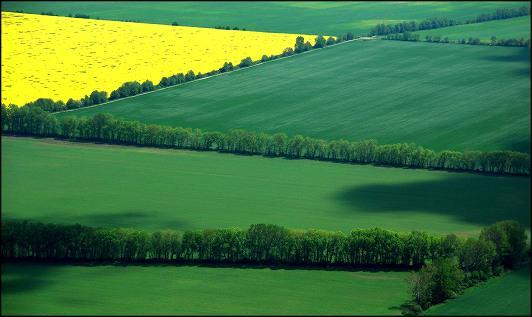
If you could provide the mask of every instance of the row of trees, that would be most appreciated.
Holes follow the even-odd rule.
[[[530,159],[528,154],[511,151],[495,151],[491,152],[469,151],[464,152],[450,151],[437,152],[409,143],[379,145],[375,140],[366,140],[355,142],[344,140],[324,140],[297,135],[290,137],[283,133],[270,134],[234,129],[227,132],[214,132],[197,129],[156,125],[118,119],[109,114],[99,113],[90,118],[66,117],[58,118],[36,107],[2,106],[1,124],[3,134],[22,135],[29,135],[96,141],[109,143],[207,151],[208,150],[253,155],[260,155],[301,159],[324,160],[338,162],[385,165],[389,166],[453,170],[502,174],[529,175]]]
[[[116,261],[131,262],[145,261],[156,262],[172,262],[251,263],[293,265],[391,267],[420,267],[425,260],[437,258],[441,253],[447,252],[445,242],[447,238],[434,237],[422,232],[398,233],[381,229],[356,229],[347,234],[320,230],[291,230],[280,226],[261,224],[252,225],[246,230],[236,228],[222,229],[210,229],[180,232],[168,230],[149,233],[142,230],[118,228],[95,228],[79,225],[69,225],[47,224],[23,221],[4,221],[2,225],[2,254],[4,258],[31,258],[45,260]]]
[[[109,96],[106,91],[93,91],[89,96],[85,96],[79,100],[75,100],[71,98],[65,104],[62,100],[56,101],[49,98],[40,98],[24,105],[36,106],[46,111],[51,112],[56,112],[75,109],[104,103],[108,101],[137,95],[143,93],[188,82],[222,73],[231,71],[276,59],[304,52],[313,49],[333,45],[348,40],[353,40],[355,36],[351,32],[337,38],[331,37],[326,39],[321,35],[316,38],[314,46],[308,41],[305,42],[302,36],[297,37],[294,48],[286,48],[281,54],[268,56],[264,54],[260,60],[254,61],[249,57],[243,58],[238,65],[234,65],[230,62],[226,62],[222,67],[204,74],[200,73],[195,74],[191,69],[186,74],[180,73],[167,77],[163,77],[156,86],[152,81],[147,80],[142,83],[135,81],[127,82],[123,84],[117,89],[112,91]]]
[[[224,26],[226,27],[219,25],[214,27],[215,29],[228,30],[239,30],[246,31],[245,27],[240,29],[237,27],[236,26],[231,28],[230,26]]]
[[[504,242],[490,236],[483,236],[479,239],[471,238],[465,241],[452,234],[443,237],[433,236],[423,232],[399,233],[378,228],[368,229],[355,229],[348,233],[319,230],[294,230],[271,224],[255,224],[244,230],[236,228],[222,229],[208,229],[182,232],[167,230],[150,233],[136,229],[114,228],[96,228],[79,225],[46,224],[26,221],[2,221],[2,256],[7,259],[26,258],[45,260],[146,262],[177,262],[242,263],[325,266],[419,268],[425,263],[442,258],[458,257],[461,268],[469,274],[482,278],[501,271],[504,264],[513,265],[522,259],[526,242],[524,230],[515,222],[503,222],[494,226],[503,228]],[[512,228],[510,234],[506,228]]]
[[[461,23],[455,20],[446,18],[431,18],[423,20],[419,23],[415,21],[405,22],[398,23],[393,25],[391,24],[379,24],[370,30],[369,34],[370,36],[379,35],[384,35],[398,33],[419,31],[422,30],[435,29],[445,27],[453,26],[461,24]]]
[[[517,8],[509,8],[497,9],[494,13],[490,14],[482,14],[478,16],[472,20],[468,20],[465,22],[466,24],[473,23],[478,23],[495,20],[506,19],[517,17],[530,15],[530,8],[525,6]]]
[[[397,23],[398,24],[379,24],[372,29],[369,34],[370,36],[377,35],[384,35],[397,33],[412,32],[416,31],[434,29],[453,26],[463,24],[478,23],[493,20],[505,19],[522,16],[530,15],[530,8],[525,6],[518,8],[502,9],[498,9],[492,14],[482,14],[471,20],[467,20],[462,22],[453,19],[443,18],[429,18],[419,22],[414,21]]]
[[[479,238],[457,239],[452,241],[454,251],[442,256],[435,260],[425,264],[418,273],[414,274],[410,279],[411,292],[414,305],[409,305],[408,313],[418,313],[432,305],[442,302],[447,299],[456,297],[464,289],[501,273],[505,269],[514,269],[526,258],[527,237],[524,229],[516,221],[501,221],[483,229]]]
[[[525,40],[524,38],[516,39],[498,39],[494,36],[492,36],[490,42],[483,42],[478,38],[474,38],[470,37],[467,39],[455,40],[451,40],[447,37],[435,36],[430,35],[426,35],[424,42],[439,43],[449,43],[458,44],[479,45],[501,46],[524,47],[530,47],[530,39]],[[420,40],[420,35],[416,33],[406,32],[402,33],[388,34],[383,38],[387,40],[410,41],[422,41],[424,40]]]
[[[490,44],[494,46],[507,46],[526,47],[530,47],[531,42],[530,39],[519,38],[519,39],[514,38],[508,39],[498,39],[494,36],[492,36],[491,39]]]

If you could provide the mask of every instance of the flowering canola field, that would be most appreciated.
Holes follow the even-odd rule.
[[[289,34],[226,30],[98,20],[2,12],[1,74],[2,78],[2,103],[22,105],[38,98],[49,98],[66,101],[70,98],[79,99],[95,90],[103,90],[109,93],[127,81],[139,81],[150,80],[157,84],[162,77],[191,70],[204,73],[219,68],[226,62],[237,64],[248,55],[254,60],[260,59],[263,55],[279,54],[287,47],[293,47],[298,34]],[[315,35],[303,35],[305,39],[314,44]]]

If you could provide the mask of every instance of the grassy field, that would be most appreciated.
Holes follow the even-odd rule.
[[[218,268],[161,266],[152,267],[132,266],[127,267],[109,266],[84,267],[80,266],[27,265],[2,264],[2,314],[53,315],[92,315],[106,314],[133,315],[220,314],[243,315],[293,314],[314,315],[319,314],[336,315],[400,315],[398,307],[408,298],[406,278],[409,272],[359,272],[306,270]]]
[[[280,132],[332,139],[345,138],[355,140],[373,138],[381,143],[412,142],[434,149],[477,150],[509,149],[528,152],[530,144],[530,51],[526,48],[486,47],[463,45],[442,45],[427,43],[409,43],[393,41],[350,42],[348,43],[269,63],[241,71],[91,108],[65,113],[61,115],[91,115],[104,111],[124,118],[159,124],[199,128],[222,131],[237,128],[259,131]]]
[[[478,38],[483,42],[490,42],[492,36],[496,36],[496,38],[501,39],[519,38],[530,39],[530,31],[531,23],[530,16],[509,19],[485,22],[483,23],[462,25],[451,27],[417,32],[424,41],[426,35],[435,36],[447,37],[451,40],[455,40],[468,39],[469,37]]]
[[[467,174],[354,165],[302,160],[294,160],[241,156],[226,154],[73,143],[64,143],[58,141],[2,137],[2,218],[32,219],[45,222],[80,223],[95,226],[143,227],[149,230],[170,228],[179,229],[238,227],[245,228],[254,223],[270,223],[295,228],[315,228],[347,231],[356,227],[380,227],[402,231],[416,229],[439,233],[477,234],[480,227],[502,219],[516,219],[528,227],[530,220],[530,178],[518,177],[495,177]]]
[[[503,315],[517,315],[530,316],[531,311],[530,300],[531,293],[530,274],[530,268],[528,267],[523,269],[506,274],[502,277],[491,279],[486,283],[466,290],[464,294],[455,299],[433,307],[427,311],[426,315],[494,315],[498,316]]]
[[[351,31],[362,36],[378,23],[394,23],[406,20],[419,20],[431,17],[447,17],[461,20],[473,18],[482,13],[492,13],[498,8],[506,8],[530,5],[526,2],[427,2],[423,3],[393,2],[389,3],[359,2],[249,2],[206,2],[202,3],[192,2],[160,2],[150,1],[125,3],[115,2],[110,3],[84,2],[71,3],[42,1],[10,2],[4,1],[1,5],[2,10],[14,11],[19,10],[31,13],[52,12],[63,15],[82,13],[103,19],[118,20],[138,20],[142,22],[170,24],[176,20],[182,25],[209,27],[220,25],[272,32],[323,34],[335,35]]]

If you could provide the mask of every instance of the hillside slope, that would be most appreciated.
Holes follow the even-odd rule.
[[[97,107],[64,113],[59,115],[90,115],[104,111],[120,117],[152,123],[226,131],[232,128],[305,135],[330,139],[345,138],[355,140],[373,138],[381,143],[412,142],[438,150],[490,150],[503,149],[529,151],[530,131],[530,51],[526,48],[493,47],[388,41],[350,42],[348,43],[269,63],[248,69]]]
[[[461,25],[451,27],[415,32],[419,34],[422,41],[427,35],[432,36],[436,36],[447,37],[451,40],[458,40],[471,38],[478,38],[483,42],[490,42],[492,35],[499,39],[505,39],[518,38],[530,39],[530,31],[531,23],[530,16],[525,16],[521,17],[502,20],[498,20],[481,23]]]
[[[480,14],[493,12],[498,8],[508,8],[530,5],[526,2],[476,2],[472,1],[458,2],[309,2],[225,2],[218,1],[192,2],[160,2],[156,1],[104,2],[81,1],[74,3],[54,1],[2,1],[2,10],[14,11],[21,10],[31,13],[51,12],[61,15],[87,14],[101,19],[118,20],[137,20],[142,22],[168,24],[177,21],[182,25],[212,27],[220,25],[272,32],[323,34],[337,35],[351,31],[357,34],[365,34],[378,23],[393,23],[405,20],[420,20],[432,17],[446,17],[461,20],[473,18]]]
[[[491,279],[485,283],[466,290],[464,294],[446,303],[434,306],[427,311],[426,315],[444,316],[455,315],[469,316],[476,315],[495,315],[499,316],[504,315],[517,316],[515,315],[530,316],[531,311],[530,298],[531,293],[530,272],[530,268],[526,267],[517,271],[506,273],[504,276]]]
[[[92,226],[135,227],[147,230],[246,227],[255,223],[270,223],[298,229],[313,228],[348,231],[354,228],[368,228],[379,227],[400,231],[420,230],[440,234],[455,233],[463,235],[477,235],[481,227],[503,219],[515,219],[527,226],[530,222],[530,177],[493,177],[463,173],[376,167],[305,160],[240,156],[230,154],[73,143],[23,138],[10,138],[2,137],[2,218],[7,219],[29,219],[45,222],[80,223]]]

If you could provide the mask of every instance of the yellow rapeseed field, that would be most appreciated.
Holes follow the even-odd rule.
[[[49,98],[66,101],[70,98],[79,99],[95,90],[103,90],[109,93],[125,82],[135,80],[141,82],[148,79],[157,84],[162,77],[191,70],[204,73],[219,68],[226,62],[237,64],[248,55],[254,60],[260,59],[263,55],[279,54],[287,47],[293,47],[297,34],[287,34],[241,31],[218,30],[214,29],[98,20],[2,12],[2,59],[2,103],[7,104],[12,103],[21,105],[39,98]],[[303,35],[305,39],[314,43],[315,35]]]

